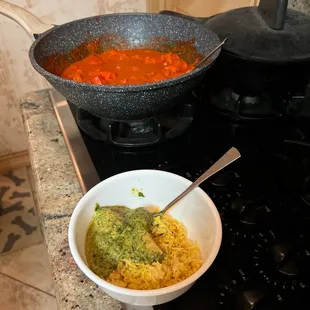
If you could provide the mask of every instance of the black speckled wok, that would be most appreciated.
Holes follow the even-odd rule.
[[[58,26],[47,25],[31,14],[23,9],[0,0],[0,12],[16,21],[32,35],[36,36],[36,41],[32,44],[29,54],[31,62],[36,71],[45,77],[51,85],[72,103],[96,116],[121,121],[141,119],[156,115],[173,106],[184,93],[196,87],[203,78],[205,73],[218,56],[220,51],[216,52],[209,61],[192,71],[179,77],[155,83],[136,85],[112,86],[81,83],[59,77],[54,71],[59,70],[66,63],[64,56],[70,62],[70,52],[85,43],[99,39],[100,45],[103,50],[111,48],[154,48],[158,50],[176,52],[187,62],[193,61],[195,57],[205,55],[215,48],[220,42],[216,34],[204,26],[185,18],[165,15],[144,13],[112,14],[81,19]],[[53,71],[46,65],[53,55],[57,55],[53,59]],[[86,57],[85,47],[76,58]]]

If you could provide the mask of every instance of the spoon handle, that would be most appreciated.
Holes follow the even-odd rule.
[[[164,214],[166,212],[177,202],[207,179],[230,164],[236,160],[241,157],[241,155],[237,149],[233,147],[228,151],[217,161],[206,171],[194,182],[183,192],[165,207],[160,213]]]
[[[196,69],[210,57],[220,48],[224,45],[227,39],[226,37],[223,41],[204,57],[195,65],[194,69]]]

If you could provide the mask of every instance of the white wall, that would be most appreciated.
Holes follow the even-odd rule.
[[[0,108],[0,156],[24,150],[27,148],[27,140],[25,136],[22,121],[19,104],[20,97],[27,92],[36,90],[45,87],[44,81],[39,74],[36,73],[30,64],[28,57],[28,51],[31,44],[31,40],[21,27],[14,22],[0,14]],[[43,0],[10,0],[11,3],[21,6],[32,12],[46,22],[53,24],[61,24],[73,20],[84,17],[107,13],[131,11],[146,11],[146,0]]]
[[[258,0],[215,0],[211,1],[203,0],[165,0],[166,9],[175,11],[193,16],[204,17],[210,16],[233,9],[241,7],[258,5]]]

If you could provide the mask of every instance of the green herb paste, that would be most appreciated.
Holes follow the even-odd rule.
[[[145,196],[142,191],[142,190],[143,189],[139,190],[133,187],[131,190],[131,191],[133,195],[138,197],[145,198]]]
[[[125,259],[130,259],[135,262],[140,262],[151,263],[163,260],[164,254],[151,237],[151,232],[153,221],[153,215],[148,212],[145,208],[139,208],[132,210],[124,206],[115,206],[101,207],[97,204],[95,209],[95,213],[87,231],[85,247],[87,262],[91,270],[100,277],[107,278],[112,271],[116,269],[119,262]]]

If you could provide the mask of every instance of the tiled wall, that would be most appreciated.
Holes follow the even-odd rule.
[[[297,10],[307,14],[310,14],[310,0],[289,0],[289,7]]]

